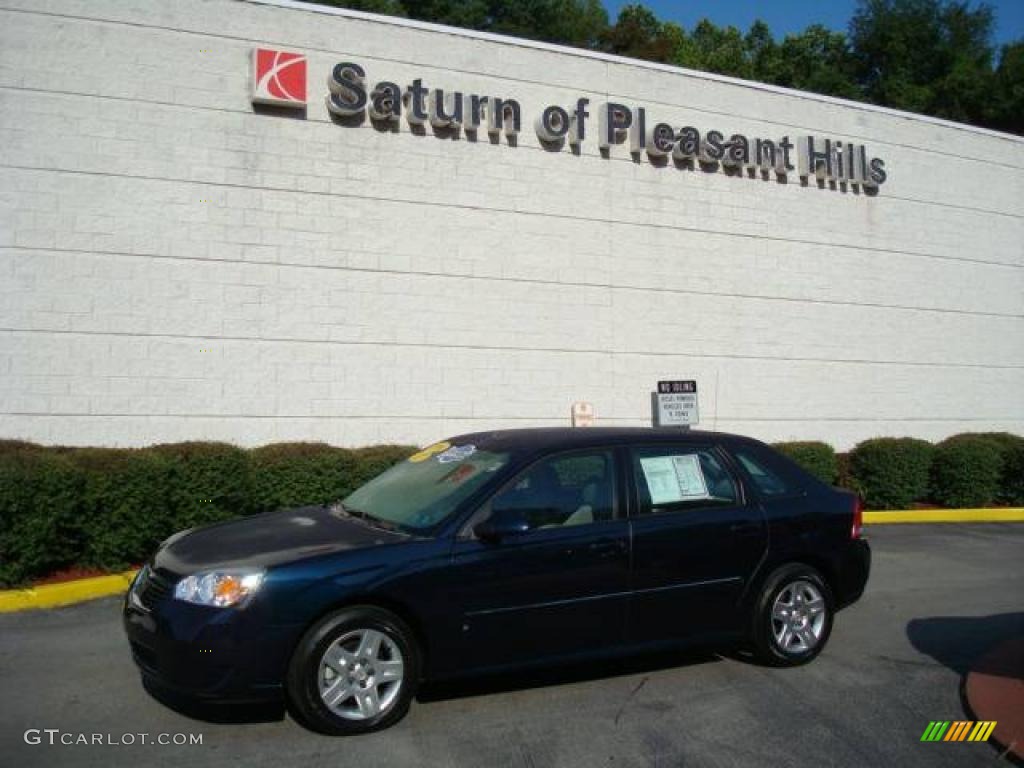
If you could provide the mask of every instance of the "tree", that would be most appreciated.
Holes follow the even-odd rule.
[[[735,26],[719,27],[706,18],[698,23],[692,34],[687,37],[677,54],[676,63],[689,68],[749,79],[752,73],[744,37]]]
[[[989,109],[989,125],[1000,130],[1008,131],[1020,135],[1024,135],[1024,40],[1019,40],[1003,46],[995,73]]]
[[[672,62],[683,36],[682,28],[672,23],[662,23],[649,8],[640,4],[628,4],[621,9],[615,24],[602,36],[602,47],[609,52],[628,57],[664,63]]]
[[[770,72],[764,73],[765,79],[777,85],[839,97],[862,100],[863,96],[855,77],[855,62],[845,35],[838,32],[833,32],[820,25],[812,25],[799,35],[787,35],[779,48]]]
[[[972,10],[967,3],[944,0],[861,0],[850,25],[856,76],[867,99],[879,104],[956,120],[976,122],[984,118],[985,94],[991,85],[992,67],[992,48],[990,42],[994,20],[992,9],[983,4]]]
[[[601,0],[319,0],[327,4],[580,47],[862,101],[1024,134],[1024,39],[1004,46],[997,59],[991,40],[995,14],[985,3],[973,7],[972,0],[859,0],[847,34],[814,24],[777,42],[765,22],[757,20],[745,35],[733,26],[720,27],[705,18],[689,33],[677,24],[660,20],[649,8],[637,2],[625,5],[611,26]]]
[[[486,28],[489,20],[489,8],[486,0],[402,0],[409,18],[465,28],[482,30]]]
[[[588,48],[595,48],[608,27],[608,16],[600,0],[322,0],[325,4],[397,16],[481,31],[485,31]]]
[[[744,40],[744,47],[751,71],[751,75],[754,79],[772,82],[773,73],[777,66],[779,55],[779,49],[767,24],[758,18],[752,25]]]
[[[403,17],[407,15],[405,8],[401,0],[319,0],[319,4],[347,8],[368,12]]]
[[[608,26],[608,16],[600,0],[493,0],[489,3],[487,31],[513,35],[550,42],[590,48],[596,47],[602,35]]]

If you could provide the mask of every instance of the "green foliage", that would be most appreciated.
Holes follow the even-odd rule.
[[[826,443],[814,441],[801,441],[799,442],[787,442],[777,443],[773,445],[775,449],[787,456],[811,474],[826,484],[832,485],[836,482],[839,472],[839,464],[834,449]]]
[[[318,4],[332,6],[343,7],[366,12],[402,17],[408,15],[402,0],[321,0]]]
[[[381,445],[349,450],[318,443],[274,444],[246,451],[223,443],[190,442],[135,449],[45,447],[20,441],[4,440],[0,442],[0,587],[18,584],[68,566],[85,565],[114,570],[146,559],[163,539],[177,530],[256,512],[335,501],[417,450],[413,446]],[[1024,504],[1024,437],[1003,433],[956,435],[934,449],[928,442],[907,438],[865,440],[849,454],[835,454],[827,444],[815,442],[782,443],[776,447],[816,476],[862,492],[870,508],[905,507],[926,496],[930,472],[935,500],[951,505],[981,505],[996,500],[1017,505]]]
[[[269,445],[250,451],[252,474],[252,506],[255,511],[267,511],[310,504],[323,505],[340,499],[350,492],[356,470],[356,459],[351,451],[319,443],[284,443]]]
[[[1024,505],[1024,437],[1004,432],[997,433],[968,433],[968,435],[989,440],[999,448],[1002,470],[1000,474],[999,490],[995,500],[1013,506]]]
[[[914,502],[925,498],[929,488],[929,477],[934,447],[926,441],[913,438],[876,438],[861,442],[850,453],[850,471],[853,488],[861,494],[868,509],[896,509],[907,508]]]
[[[677,50],[684,41],[684,32],[678,25],[670,23],[663,24],[646,6],[636,4],[628,4],[621,9],[616,24],[605,30],[601,37],[601,46],[604,50],[619,55],[664,63],[673,62],[677,56]]]
[[[600,36],[608,26],[607,13],[599,0],[490,0],[487,4],[487,21],[480,27],[486,31],[581,47],[593,47],[597,45]]]
[[[15,453],[25,451],[41,451],[45,450],[42,446],[22,440],[0,440],[0,455],[10,453]]]
[[[678,50],[674,63],[690,68],[731,76],[750,79],[755,76],[748,46],[740,30],[733,26],[719,27],[704,18],[694,29],[692,34],[685,38]],[[768,43],[762,39],[761,44]]]
[[[777,42],[764,21],[756,21],[746,34],[733,26],[718,26],[705,17],[689,32],[674,22],[661,20],[643,3],[625,4],[612,25],[600,0],[324,0],[327,4],[580,47],[835,96],[991,127],[1019,134],[1024,133],[1024,41],[1016,41],[996,51],[991,42],[994,19],[990,6],[952,0],[860,0],[847,33],[812,25]]]
[[[1013,506],[1024,506],[1024,439],[1018,438],[1018,443],[1005,449],[1003,455],[1003,470],[1000,485],[1000,501]]]
[[[982,436],[965,434],[951,437],[936,445],[931,470],[931,496],[937,503],[952,507],[975,507],[989,505],[997,498],[1003,463],[1002,449],[997,441]]]
[[[224,443],[190,442],[135,449],[45,447],[21,441],[1,440],[0,445],[0,587],[17,584],[73,564],[114,570],[146,560],[163,538],[183,529],[277,508],[330,503],[416,451],[412,446],[385,445],[349,450],[318,443],[274,444],[246,451]]]
[[[185,442],[153,446],[151,450],[168,462],[166,477],[167,512],[173,531],[228,519],[250,512],[250,468],[246,452],[230,444],[211,442]]]
[[[344,492],[345,495],[397,463],[406,459],[418,450],[416,446],[384,444],[355,449],[353,452],[356,460],[356,465],[347,487]]]
[[[767,63],[768,68],[757,73],[756,78],[778,85],[842,98],[861,99],[862,95],[854,75],[854,65],[848,40],[843,33],[830,31],[819,25],[812,25],[800,34],[787,35],[778,49],[778,54]]]
[[[991,84],[993,52],[990,42],[994,21],[992,9],[984,4],[971,9],[968,4],[943,0],[861,0],[850,26],[856,72],[865,97],[870,101],[901,109],[962,121],[983,119],[986,106],[986,93]]]
[[[460,27],[588,48],[597,47],[600,37],[608,29],[608,16],[600,0],[325,0],[325,4],[409,18]]]
[[[78,563],[113,570],[143,562],[161,541],[175,531],[174,517],[169,514],[168,501],[170,490],[168,486],[170,463],[164,455],[148,449],[83,448],[71,451],[67,455],[80,472],[83,480],[76,513],[82,528],[82,547]]]
[[[19,583],[31,577],[62,568],[74,563],[79,553],[82,535],[78,507],[83,485],[82,475],[66,456],[32,446],[19,450],[0,451],[0,586]]]
[[[988,113],[986,124],[993,128],[1017,134],[1024,134],[1024,39],[1002,47],[989,101]]]

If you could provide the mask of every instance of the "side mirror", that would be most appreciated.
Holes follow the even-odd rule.
[[[492,513],[488,518],[482,521],[473,528],[474,535],[482,541],[495,543],[507,537],[520,535],[530,530],[529,524],[522,510],[508,507],[501,507],[496,503],[492,508]]]

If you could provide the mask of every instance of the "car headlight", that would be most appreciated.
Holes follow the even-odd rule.
[[[235,605],[258,590],[263,582],[265,571],[261,569],[225,569],[194,574],[179,581],[175,587],[174,594],[175,599],[201,605],[224,607]]]

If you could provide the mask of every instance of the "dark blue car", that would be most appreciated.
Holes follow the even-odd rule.
[[[745,642],[766,663],[783,666],[805,663],[820,653],[830,634],[834,613],[863,594],[871,556],[861,532],[860,504],[855,495],[826,486],[761,442],[724,434],[645,429],[528,429],[464,435],[427,447],[331,506],[287,510],[185,531],[169,538],[138,575],[125,601],[124,622],[135,660],[148,682],[158,688],[210,699],[286,699],[297,719],[324,733],[348,734],[386,727],[404,716],[420,682],[529,665],[550,664],[698,642]]]

